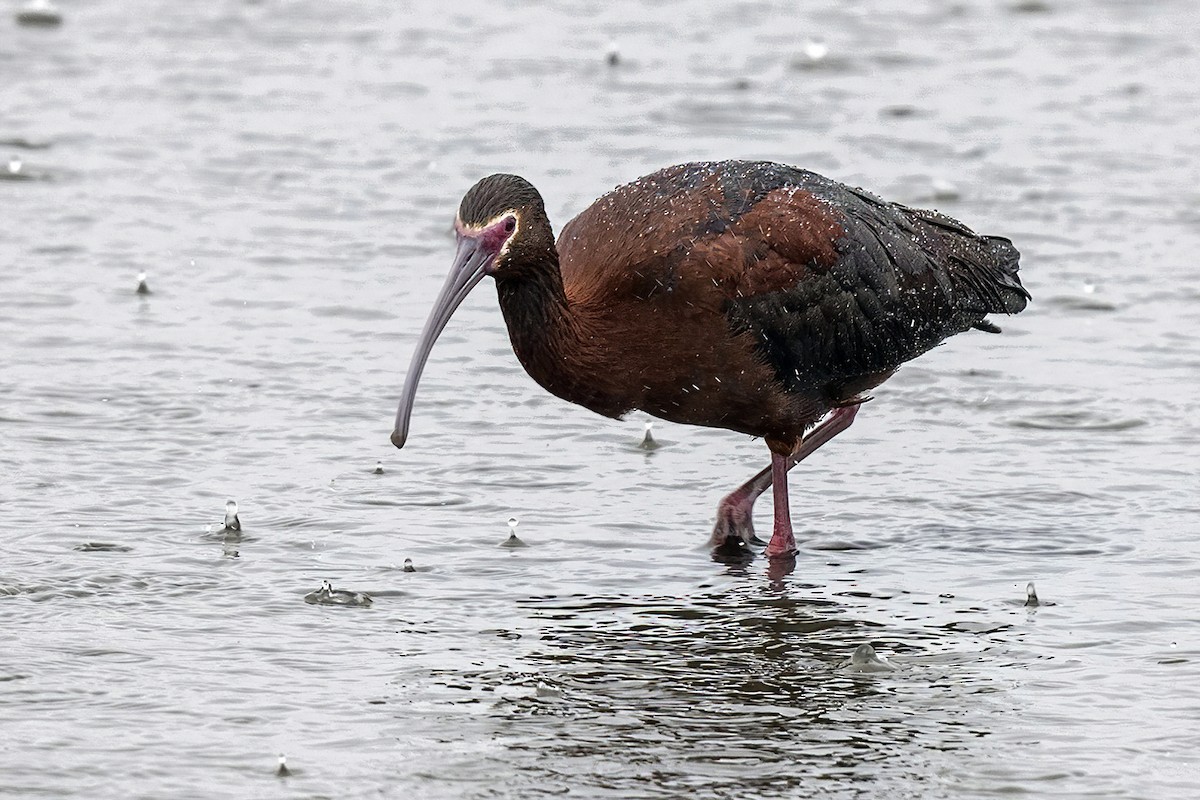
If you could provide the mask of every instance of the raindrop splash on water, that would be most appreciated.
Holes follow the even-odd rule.
[[[380,475],[384,473],[384,469],[381,461],[377,461],[377,463],[373,471],[373,474]]]
[[[403,563],[403,572],[415,572],[416,569],[411,558],[406,558]]]
[[[62,23],[62,13],[48,0],[30,0],[16,12],[15,18],[18,24],[28,26],[36,26],[53,27]]]
[[[147,273],[143,271],[138,274],[137,278],[137,282],[136,294],[141,295],[148,295],[151,293],[147,283]]]
[[[607,48],[605,59],[608,66],[615,67],[619,64],[621,59],[619,49],[617,43],[614,41],[610,41]]]
[[[275,774],[278,777],[287,777],[292,774],[286,763],[286,756],[283,754],[279,754],[278,765]]]
[[[516,517],[512,517],[508,520],[508,524],[510,531],[510,535],[507,540],[501,543],[501,547],[518,548],[527,546],[526,543],[517,536],[516,531],[519,522]]]
[[[653,450],[658,448],[659,446],[652,433],[652,428],[653,424],[650,420],[645,423],[644,435],[639,447],[645,450]]]
[[[829,47],[823,40],[810,38],[805,40],[801,48],[801,53],[807,61],[814,64],[822,61],[829,55]]]
[[[957,186],[950,181],[939,177],[933,177],[930,182],[930,200],[935,201],[949,202],[960,199],[961,193]]]
[[[539,681],[535,688],[535,696],[540,699],[561,699],[563,694],[561,690],[554,687],[543,681]]]
[[[309,593],[304,597],[305,603],[314,604],[353,607],[369,607],[373,601],[369,596],[364,593],[343,589],[335,589],[329,581],[325,580],[318,590]]]
[[[1040,605],[1040,602],[1036,592],[1035,586],[1033,582],[1028,582],[1026,589],[1026,599],[1024,603],[1025,607],[1036,607]]]
[[[241,531],[241,524],[238,515],[238,504],[232,499],[226,502],[225,519],[225,531]]]
[[[855,650],[846,666],[847,671],[861,673],[895,672],[896,667],[885,658],[877,654],[871,644],[861,644]]]

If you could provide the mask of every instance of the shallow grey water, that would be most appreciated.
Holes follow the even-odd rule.
[[[65,4],[62,28],[33,31],[0,19],[0,349],[0,518],[7,540],[0,566],[0,795],[19,797],[829,797],[1195,797],[1200,763],[1196,448],[1200,336],[1197,46],[1200,18],[1189,3],[839,3],[801,9],[774,3],[361,5],[227,2]],[[540,187],[557,227],[609,187],[679,160],[758,156],[802,165],[906,203],[932,206],[1017,242],[1035,302],[998,337],[964,334],[899,372],[840,439],[792,475],[802,554],[795,574],[772,582],[761,560],[739,568],[714,563],[704,548],[717,499],[767,461],[763,445],[731,433],[657,424],[658,451],[638,449],[644,419],[608,422],[549,397],[519,370],[488,286],[461,308],[425,371],[408,448],[395,452],[386,439],[409,352],[453,252],[449,226],[460,194],[483,173],[515,170]],[[374,596],[371,607],[334,607],[304,602],[324,582]],[[898,670],[863,674],[843,667],[866,642]],[[216,533],[228,497],[240,502],[242,534]],[[528,548],[501,548],[512,515]],[[828,57],[806,61],[806,38],[826,41]],[[1023,607],[1030,579],[1045,603]],[[273,776],[281,752],[294,775]],[[134,293],[143,270],[153,294]]]

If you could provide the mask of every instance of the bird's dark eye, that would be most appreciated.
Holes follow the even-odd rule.
[[[507,233],[511,233],[515,230],[516,226],[516,219],[510,216],[504,220],[504,231]]]

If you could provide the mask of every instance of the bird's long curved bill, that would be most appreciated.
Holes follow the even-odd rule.
[[[418,383],[423,369],[435,341],[450,319],[453,313],[473,288],[484,276],[491,257],[475,238],[460,235],[455,260],[425,324],[412,357],[396,416],[391,442],[398,448],[402,448],[407,438],[411,412]]]

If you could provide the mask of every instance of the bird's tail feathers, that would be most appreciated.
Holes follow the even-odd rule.
[[[994,261],[988,265],[987,276],[993,287],[992,291],[987,293],[989,301],[988,313],[1016,314],[1024,309],[1031,296],[1020,281],[1018,274],[1020,254],[1008,238],[987,235],[984,239],[988,250]]]

